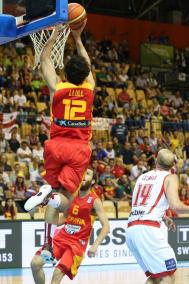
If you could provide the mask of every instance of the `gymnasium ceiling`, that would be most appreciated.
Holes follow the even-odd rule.
[[[85,6],[88,12],[98,13],[111,15],[125,17],[143,19],[162,22],[167,22],[172,23],[172,11],[177,11],[177,15],[181,16],[182,24],[189,25],[189,0],[76,0],[84,6]],[[73,1],[68,2],[74,2]]]

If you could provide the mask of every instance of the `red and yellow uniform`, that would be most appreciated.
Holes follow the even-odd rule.
[[[67,82],[63,83],[62,82],[57,85],[57,89],[54,95],[52,105],[51,129],[50,133],[51,139],[45,142],[45,149],[44,153],[46,173],[44,177],[47,182],[54,188],[59,188],[61,184],[68,191],[73,194],[78,190],[85,172],[89,163],[91,153],[91,149],[89,145],[89,141],[92,135],[92,121],[93,91],[92,86],[86,82],[79,86]]]
[[[102,202],[104,196],[104,192],[103,187],[97,184],[94,184],[92,187],[93,192],[95,192],[95,193],[99,198]]]
[[[57,229],[57,230],[53,239],[53,253],[55,257],[58,261],[57,267],[71,279],[73,279],[76,274],[79,267],[83,259],[88,242],[92,229],[95,218],[92,214],[93,206],[95,199],[99,197],[92,191],[84,197],[76,197],[73,201],[69,209],[67,218],[64,225],[62,229]]]
[[[116,190],[114,186],[108,185],[109,186],[104,186],[104,192],[106,193],[113,198],[116,196]]]

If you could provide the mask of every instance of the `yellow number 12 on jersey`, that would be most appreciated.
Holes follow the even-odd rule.
[[[86,101],[80,100],[63,99],[63,101],[62,102],[65,107],[64,112],[64,119],[67,120],[84,120],[86,119],[85,116],[77,116],[77,113],[85,113],[87,108],[87,106]]]

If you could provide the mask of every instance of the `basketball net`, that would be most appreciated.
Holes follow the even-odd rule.
[[[57,38],[53,46],[51,54],[51,59],[53,63],[55,68],[63,69],[64,65],[63,61],[64,59],[64,54],[65,44],[70,33],[70,29],[68,25],[62,25],[60,30],[59,31]],[[50,28],[48,28],[44,30],[38,31],[30,35],[30,37],[32,41],[34,46],[35,56],[35,61],[33,69],[34,68],[35,69],[40,67],[40,60],[41,54],[44,48],[44,47],[51,36],[53,31],[54,31],[54,27]]]

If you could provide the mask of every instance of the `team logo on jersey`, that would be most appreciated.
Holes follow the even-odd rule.
[[[167,270],[172,270],[176,269],[176,262],[174,258],[168,260],[166,260],[165,263]]]
[[[74,225],[70,224],[66,224],[64,227],[64,228],[66,232],[66,233],[70,234],[74,234],[79,232],[81,228],[81,226]]]
[[[92,201],[93,199],[90,195],[87,201],[88,204],[89,202],[89,205]]]
[[[130,216],[141,215],[141,216],[146,212],[143,210],[133,210],[130,214]]]
[[[69,120],[54,118],[54,123],[59,126],[63,127],[78,128],[82,128],[89,127],[91,124],[91,122],[87,120]]]

